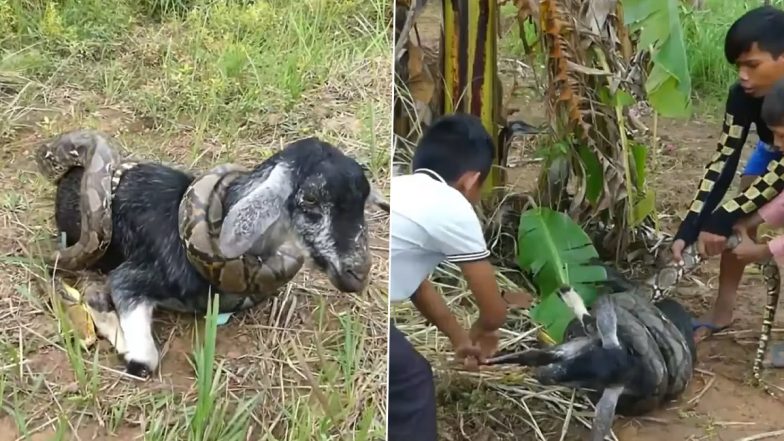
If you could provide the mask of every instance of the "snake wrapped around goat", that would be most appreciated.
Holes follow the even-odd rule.
[[[214,286],[222,293],[233,294],[226,302],[235,302],[243,296],[251,296],[254,303],[263,298],[271,295],[295,276],[304,263],[304,256],[293,243],[287,242],[279,248],[275,254],[263,258],[245,255],[230,259],[222,256],[219,249],[219,238],[225,211],[222,202],[226,190],[232,181],[246,172],[245,168],[232,164],[224,164],[210,170],[194,180],[188,188],[182,199],[179,210],[179,225],[180,239],[186,250],[189,262]]]
[[[684,274],[693,270],[703,260],[691,245],[684,250],[682,264],[671,264],[660,270],[646,282],[641,284],[628,284],[619,292],[600,296],[593,305],[594,324],[590,326],[585,306],[571,304],[582,302],[578,294],[567,286],[558,293],[575,314],[575,318],[567,328],[563,343],[542,349],[533,349],[497,356],[487,360],[487,364],[512,363],[536,367],[536,379],[543,384],[555,384],[595,390],[588,394],[596,404],[596,411],[590,439],[598,441],[608,435],[615,413],[631,416],[643,414],[682,394],[692,378],[696,355],[690,314],[676,301],[665,298],[666,292],[677,284]],[[753,365],[754,382],[760,384],[760,368],[767,347],[779,297],[780,285],[779,269],[775,261],[769,259],[761,264],[768,294],[763,319],[762,331]],[[740,244],[740,236],[734,235],[729,238],[726,248],[731,249]]]
[[[596,408],[590,440],[599,441],[609,434],[615,412],[628,416],[636,416],[647,413],[683,392],[692,378],[695,350],[687,340],[691,338],[689,316],[680,305],[668,299],[661,301],[675,303],[683,314],[674,314],[631,291],[625,291],[598,296],[590,314],[591,319],[575,318],[568,327],[563,343],[540,349],[533,349],[497,356],[487,360],[487,364],[516,364],[535,367],[535,378],[542,384],[574,387],[586,390]],[[574,292],[567,287],[559,294],[563,300],[563,293]]]
[[[758,263],[766,286],[766,302],[764,306],[762,324],[756,352],[752,364],[752,381],[756,386],[761,384],[761,370],[770,339],[774,320],[779,301],[781,284],[780,270],[775,260],[771,258]],[[692,271],[702,262],[702,258],[696,251],[693,244],[683,250],[683,265],[670,264],[661,269],[645,283],[637,287],[637,292],[655,302],[665,298],[667,292],[679,282],[683,275]],[[726,248],[731,249],[738,245],[741,239],[738,235],[733,235],[728,238]]]
[[[111,205],[113,188],[118,183],[123,169],[120,165],[120,156],[110,144],[108,138],[99,132],[90,130],[76,130],[67,132],[40,146],[35,157],[40,173],[56,184],[72,167],[83,167],[85,171],[81,184],[80,195],[81,235],[76,243],[64,249],[57,250],[49,263],[56,262],[59,267],[69,270],[79,270],[90,266],[98,261],[104,254],[111,243],[112,229],[112,212]]]
[[[222,199],[229,184],[247,170],[237,165],[227,164],[215,168],[194,179],[182,199],[179,212],[180,240],[186,250],[188,259],[206,280],[220,292],[220,312],[228,312],[247,308],[268,297],[295,276],[304,263],[304,256],[298,246],[289,240],[264,259],[242,255],[234,259],[221,257],[217,244],[224,213]],[[56,252],[50,263],[56,262],[59,267],[74,271],[86,269],[98,262],[110,245],[112,236],[112,198],[124,172],[136,166],[136,162],[124,161],[109,143],[107,136],[93,130],[75,130],[63,134],[41,145],[35,155],[40,173],[56,184],[73,167],[84,167],[80,191],[80,238],[74,245]],[[163,302],[162,308],[191,312],[185,305]]]

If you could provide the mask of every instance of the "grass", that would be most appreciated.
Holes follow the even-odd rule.
[[[762,2],[722,0],[707,0],[705,10],[695,11],[683,6],[681,17],[688,57],[694,97],[701,106],[703,111],[710,112],[720,111],[723,106],[727,91],[730,85],[737,80],[737,69],[732,65],[728,64],[725,58],[723,44],[726,33],[732,23],[749,9],[760,6]],[[780,8],[784,7],[784,1],[774,0],[770,4]]]
[[[582,439],[594,409],[583,395],[564,388],[549,388],[539,385],[524,368],[495,368],[476,373],[462,371],[451,363],[452,351],[448,339],[429,323],[409,304],[392,305],[391,314],[398,326],[433,366],[436,379],[439,430],[443,431],[446,439],[526,439],[547,440]],[[731,23],[747,10],[763,3],[726,0],[707,0],[705,11],[692,11],[685,6],[680,9],[697,113],[702,119],[705,115],[720,117],[727,89],[738,78],[735,68],[726,62],[723,53],[724,36]],[[499,71],[503,80],[524,70],[523,88],[534,90],[515,101],[516,107],[536,108],[543,99],[541,89],[545,80],[540,51],[532,57],[525,56],[514,16],[516,6],[509,2],[501,8],[502,37],[499,41]],[[476,306],[456,268],[447,265],[438,269],[433,279],[460,322],[467,328],[477,315]],[[501,332],[501,349],[521,349],[540,345],[535,338],[536,329],[525,310],[513,310]],[[511,279],[520,279],[512,270],[499,268],[498,283],[503,288],[514,290],[520,289]],[[533,165],[524,170],[520,167],[513,176],[532,187],[538,167]],[[527,26],[525,31],[529,43],[535,41],[532,30]],[[531,148],[516,151],[530,159]],[[424,45],[434,49],[438,47],[436,41],[426,41]],[[522,94],[506,85],[505,94]],[[534,77],[528,68],[521,69],[519,61],[533,68]],[[784,1],[772,1],[775,6],[784,7]],[[434,7],[425,14],[440,12],[440,8]],[[525,108],[524,114],[527,119],[533,112]],[[423,35],[429,32],[420,27],[419,32]],[[537,115],[535,119],[544,119],[545,115]],[[435,21],[434,17],[428,17],[428,22]]]
[[[51,219],[53,187],[37,175],[30,153],[40,140],[76,127],[95,127],[114,136],[124,155],[173,163],[199,171],[229,160],[251,166],[292,140],[315,135],[335,144],[367,166],[375,186],[387,190],[391,66],[389,29],[391,14],[388,2],[380,0],[237,1],[233,0],[56,1],[0,0],[0,254],[0,397],[0,429],[12,439],[132,439],[201,441],[223,439],[306,440],[383,439],[385,431],[387,228],[385,217],[368,211],[374,262],[371,286],[361,295],[338,294],[319,273],[304,270],[277,298],[250,311],[233,316],[227,325],[218,327],[213,313],[203,317],[156,313],[155,335],[164,359],[153,380],[141,384],[122,374],[122,366],[105,341],[87,352],[58,324],[58,311],[48,304],[52,283],[39,259],[55,245]]]

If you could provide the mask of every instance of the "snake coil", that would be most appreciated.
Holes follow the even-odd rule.
[[[265,259],[242,256],[232,260],[222,257],[217,247],[217,241],[224,213],[222,201],[229,184],[247,170],[234,164],[226,164],[214,168],[193,180],[181,201],[178,220],[180,239],[186,250],[187,258],[207,281],[221,292],[221,311],[235,311],[249,307],[268,297],[294,277],[304,264],[304,255],[294,242],[286,242]],[[35,156],[40,173],[56,185],[65,174],[74,167],[83,167],[84,171],[80,186],[80,221],[81,235],[75,244],[55,252],[47,263],[72,271],[87,269],[102,258],[111,244],[112,234],[112,199],[124,173],[137,166],[136,162],[124,161],[110,143],[108,136],[93,130],[73,130],[40,145]],[[168,299],[160,305],[168,309],[191,312],[187,306]]]
[[[755,354],[752,363],[752,383],[757,386],[761,385],[767,390],[761,380],[762,365],[769,344],[779,300],[781,287],[780,270],[776,261],[771,258],[757,263],[761,270],[765,284],[766,292],[766,302],[764,306],[761,330]],[[656,302],[666,298],[667,292],[676,285],[684,275],[692,271],[701,264],[703,260],[695,249],[693,244],[683,250],[683,265],[670,264],[664,267],[646,282],[637,287],[637,293],[647,297]],[[728,238],[726,249],[732,249],[740,243],[741,237],[735,234]]]
[[[696,355],[690,314],[677,302],[666,297],[666,293],[677,284],[683,275],[695,269],[702,261],[692,245],[684,250],[682,263],[667,265],[642,284],[632,285],[631,289],[601,296],[596,300],[591,315],[596,316],[594,327],[586,317],[588,313],[579,296],[567,287],[558,293],[575,313],[575,318],[567,328],[563,343],[542,349],[533,349],[497,356],[487,360],[487,365],[513,363],[536,367],[536,377],[542,384],[555,384],[599,390],[588,394],[597,407],[591,437],[595,441],[603,440],[609,433],[615,413],[630,416],[644,414],[681,395],[692,378]],[[752,370],[755,383],[760,384],[760,367],[765,354],[779,298],[780,285],[779,268],[772,259],[761,263],[768,296],[763,317],[762,330]],[[726,248],[731,249],[740,244],[740,237],[736,235],[729,238]],[[563,296],[571,291],[574,295],[569,298]]]
[[[112,229],[112,194],[118,183],[125,168],[120,166],[120,156],[110,144],[107,136],[96,131],[88,130],[77,130],[67,132],[40,146],[35,157],[40,173],[55,184],[70,170],[75,167],[82,167],[85,171],[81,182],[80,195],[81,236],[74,245],[57,251],[48,259],[48,263],[56,263],[59,267],[69,270],[78,270],[86,268],[97,262],[105,253],[111,243]]]

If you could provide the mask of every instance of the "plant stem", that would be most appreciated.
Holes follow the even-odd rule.
[[[633,197],[634,195],[630,170],[628,140],[626,135],[626,131],[624,121],[622,105],[616,100],[614,104],[623,156],[623,160],[625,179],[625,186],[627,194],[627,216],[629,221],[633,219]],[[607,76],[609,86],[609,79],[612,77],[609,65],[604,54],[601,49],[594,47],[594,51],[596,54],[603,69],[611,75]]]

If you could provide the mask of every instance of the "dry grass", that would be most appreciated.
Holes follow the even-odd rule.
[[[393,305],[391,315],[397,326],[432,364],[436,377],[439,423],[439,430],[445,439],[456,440],[491,439],[574,440],[580,433],[579,426],[588,427],[594,408],[584,396],[567,388],[541,386],[524,367],[496,366],[483,368],[478,372],[467,371],[452,362],[453,353],[448,339],[421,316],[411,304]],[[459,274],[459,268],[446,263],[436,271],[432,280],[443,295],[453,313],[466,328],[476,319],[478,310],[465,282]],[[536,337],[537,329],[530,319],[525,309],[511,309],[508,314],[507,325],[501,329],[501,341],[499,350],[518,350],[541,346]],[[497,281],[502,289],[517,290],[521,289],[506,276],[515,277],[511,271],[499,267]]]
[[[0,439],[148,439],[152,440],[263,439],[383,439],[386,409],[386,352],[387,218],[375,210],[368,211],[374,262],[371,287],[359,295],[339,294],[317,271],[305,270],[274,300],[235,316],[211,338],[203,318],[162,312],[156,315],[155,334],[163,354],[161,367],[152,380],[141,384],[121,374],[122,365],[105,343],[83,355],[60,331],[48,299],[50,283],[39,258],[54,247],[52,213],[53,187],[37,174],[30,154],[40,140],[74,127],[94,127],[113,134],[127,156],[157,160],[203,170],[216,163],[231,161],[251,166],[293,140],[314,134],[334,143],[370,167],[375,185],[388,192],[389,105],[390,101],[389,12],[384,1],[357,2],[331,1],[238,3],[196,1],[179,16],[164,16],[161,24],[134,2],[64,1],[44,7],[22,1],[0,1],[0,22],[12,24],[0,42],[0,272]],[[191,433],[197,419],[204,431]]]

